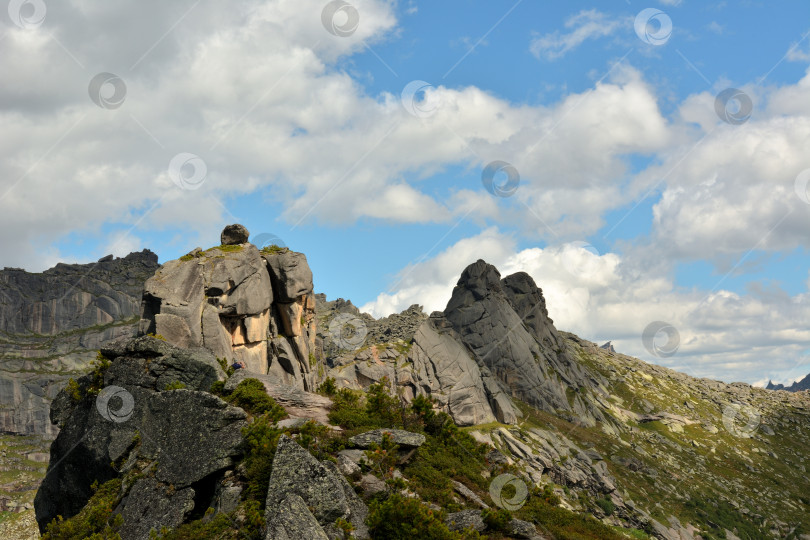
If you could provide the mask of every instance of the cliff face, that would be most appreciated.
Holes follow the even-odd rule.
[[[49,403],[66,383],[68,378],[84,371],[100,346],[110,340],[136,334],[143,282],[158,268],[157,255],[145,249],[122,258],[106,257],[92,264],[60,264],[41,273],[33,273],[7,268],[0,272],[0,432],[54,436],[57,430],[48,420]]]
[[[317,371],[321,351],[316,345],[315,301],[311,271],[304,255],[284,248],[259,250],[244,238],[236,239],[242,243],[226,244],[203,251],[199,248],[179,259],[167,262],[144,285],[140,335],[155,334],[180,347],[205,347],[218,357],[254,373],[272,376],[277,382],[308,390],[313,390],[324,370]]]

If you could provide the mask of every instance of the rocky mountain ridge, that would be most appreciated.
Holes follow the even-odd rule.
[[[0,432],[55,437],[57,431],[48,420],[48,404],[66,383],[69,377],[84,372],[102,344],[116,338],[136,335],[144,281],[157,270],[157,255],[145,249],[117,259],[110,255],[90,264],[59,264],[41,273],[31,273],[15,268],[6,268],[0,272]]]
[[[795,382],[789,386],[786,386],[782,384],[778,384],[774,385],[770,379],[765,389],[772,390],[784,390],[790,392],[794,392],[810,390],[810,374],[809,374],[800,380]]]
[[[100,365],[57,395],[50,419],[61,428],[35,506],[42,531],[59,515],[72,518],[53,530],[76,530],[104,495],[105,531],[127,538],[173,537],[171,530],[226,531],[249,530],[257,538],[382,538],[395,509],[423,512],[431,527],[448,527],[444,538],[472,538],[473,531],[499,538],[791,538],[810,539],[806,450],[810,445],[810,393],[785,393],[692,377],[640,361],[554,328],[541,290],[525,272],[501,278],[496,268],[480,260],[465,268],[444,311],[425,315],[419,306],[377,321],[347,302],[316,295],[305,255],[272,246],[260,251],[247,242],[247,232],[234,225],[223,232],[222,245],[167,262],[145,283],[138,339],[124,338],[102,346]],[[502,497],[503,480],[514,487],[513,495]]]

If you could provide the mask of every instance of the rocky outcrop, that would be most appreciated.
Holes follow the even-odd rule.
[[[247,231],[242,225],[230,225],[222,233],[223,245],[203,251],[199,248],[179,259],[167,262],[144,285],[140,334],[155,334],[180,347],[205,347],[230,364],[238,364],[253,373],[272,375],[279,383],[313,390],[319,378],[318,363],[321,356],[316,344],[315,304],[311,271],[304,255],[284,248],[267,248],[261,252],[246,241]]]
[[[105,257],[93,264],[60,264],[41,273],[33,273],[7,268],[0,272],[0,394],[0,432],[40,435],[50,438],[56,437],[57,428],[48,421],[49,404],[70,377],[76,377],[83,373],[101,345],[117,338],[135,336],[143,283],[158,267],[156,254],[145,249],[122,258]]]
[[[93,373],[77,380],[78,388],[61,392],[53,403],[50,419],[62,429],[52,445],[49,468],[35,499],[36,516],[41,530],[57,515],[73,516],[85,505],[92,493],[90,486],[96,481],[102,483],[142,462],[151,464],[150,480],[136,484],[122,503],[121,511],[130,517],[126,527],[132,527],[130,538],[148,538],[149,520],[162,520],[162,515],[181,520],[194,491],[214,482],[216,473],[232,464],[232,459],[240,454],[241,430],[244,425],[245,413],[206,392],[216,380],[224,380],[224,373],[213,355],[207,349],[183,350],[153,337],[141,337],[125,342],[117,342],[103,350],[112,363],[99,379]],[[164,490],[170,485],[179,490],[170,503],[154,505],[147,494],[158,485]],[[182,386],[186,388],[174,390],[165,389]]]
[[[365,346],[356,350],[341,350],[326,357],[331,367],[329,374],[342,386],[363,389],[386,378],[407,401],[418,395],[428,395],[461,426],[492,422],[515,423],[520,415],[511,398],[517,398],[537,408],[567,417],[589,426],[610,421],[597,401],[606,394],[604,378],[587,370],[576,359],[549,317],[541,290],[528,274],[521,272],[502,278],[495,267],[480,260],[464,269],[444,312],[436,312],[426,319],[418,306],[413,306],[401,314],[378,321],[366,322],[347,302],[344,313],[352,314],[360,324],[368,326]],[[324,347],[329,341],[329,336],[324,336]]]
[[[275,454],[266,503],[267,540],[282,538],[322,538],[326,537],[335,538],[337,531],[334,524],[337,519],[343,519],[353,525],[355,538],[368,538],[368,530],[364,522],[369,510],[356,494],[351,486],[330,461],[321,463],[288,436],[282,434]],[[300,536],[301,529],[307,531],[308,536]],[[295,520],[290,514],[297,516]]]

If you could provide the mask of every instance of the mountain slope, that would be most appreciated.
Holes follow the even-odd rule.
[[[41,273],[31,273],[18,269],[5,268],[0,274],[0,432],[42,435],[52,438],[57,433],[48,420],[48,404],[72,374],[84,371],[102,344],[116,338],[135,335],[144,281],[157,269],[157,255],[145,249],[118,259],[109,256],[90,264],[60,264]]]

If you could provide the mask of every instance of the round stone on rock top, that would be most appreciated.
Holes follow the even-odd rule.
[[[221,234],[221,245],[233,245],[247,243],[249,236],[249,231],[242,224],[233,224],[225,227]]]

